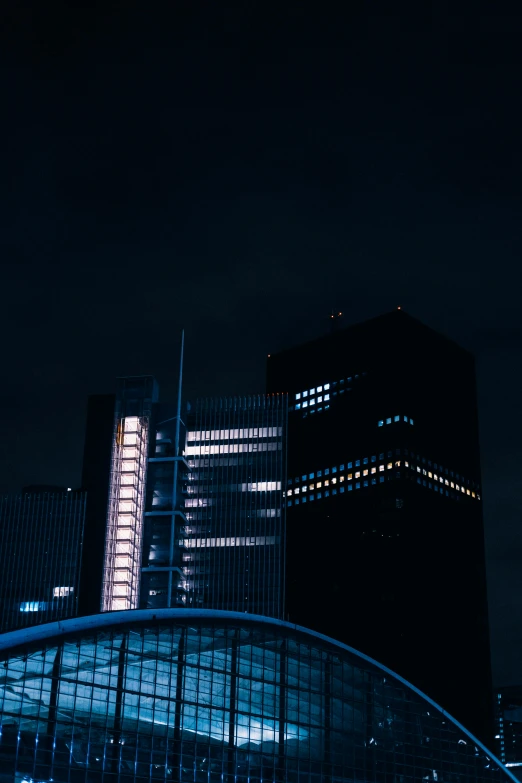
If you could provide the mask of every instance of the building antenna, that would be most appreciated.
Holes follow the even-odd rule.
[[[178,389],[176,421],[175,440],[175,456],[178,457],[180,452],[180,431],[181,411],[182,389],[183,364],[184,358],[184,330],[182,330],[181,339],[180,362],[179,368]]]

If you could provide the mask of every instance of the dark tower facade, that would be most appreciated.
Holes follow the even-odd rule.
[[[30,487],[20,494],[0,496],[0,628],[1,632],[75,616],[78,611],[78,596],[80,584],[80,568],[85,517],[86,497],[85,493],[42,487]]]
[[[493,729],[488,621],[474,357],[460,347],[399,310],[268,358],[267,391],[289,393],[287,516],[287,611],[290,620],[337,638],[384,663],[420,688],[489,744]]]

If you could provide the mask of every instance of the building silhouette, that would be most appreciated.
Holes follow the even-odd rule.
[[[384,663],[423,690],[486,742],[493,736],[492,701],[477,408],[474,359],[467,351],[399,310],[268,357],[267,391],[289,393],[287,516],[287,615],[290,620],[343,641]]]
[[[34,486],[25,488],[21,493],[0,496],[0,631],[3,632],[36,624],[75,616],[78,612],[78,598],[80,583],[80,568],[85,516],[86,494],[58,487]]]

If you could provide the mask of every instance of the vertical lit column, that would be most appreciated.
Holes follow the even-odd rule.
[[[129,416],[119,420],[113,450],[107,528],[104,575],[103,611],[111,611],[138,608],[143,529],[144,498],[149,430],[148,417]]]

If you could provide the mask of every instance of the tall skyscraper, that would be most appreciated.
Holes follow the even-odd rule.
[[[58,488],[32,487],[19,494],[0,496],[0,631],[3,632],[41,623],[75,616],[77,612],[80,581],[80,566],[84,526],[86,498],[85,494]]]
[[[383,662],[419,687],[488,743],[493,731],[489,644],[478,428],[474,360],[468,352],[399,310],[269,357],[267,391],[289,393],[287,524],[287,609],[290,620],[338,639]]]

